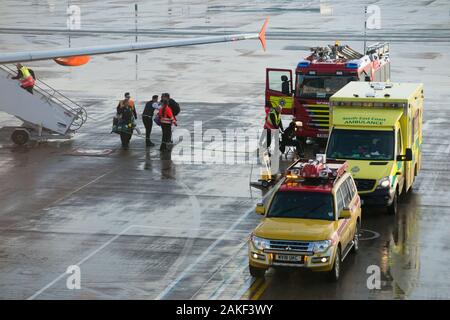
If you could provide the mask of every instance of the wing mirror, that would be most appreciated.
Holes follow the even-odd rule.
[[[396,159],[398,161],[412,161],[413,155],[412,150],[411,148],[407,148],[405,152],[405,155],[398,155]]]
[[[258,203],[256,206],[255,212],[260,215],[265,215],[265,208],[263,203]]]
[[[347,219],[351,217],[351,213],[349,208],[345,208],[340,212],[339,219]]]

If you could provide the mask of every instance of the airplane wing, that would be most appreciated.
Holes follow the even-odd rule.
[[[254,39],[260,39],[264,51],[266,47],[265,33],[269,19],[267,18],[259,33],[249,34],[242,34],[202,37],[154,42],[143,42],[127,44],[122,44],[98,46],[42,51],[35,51],[8,53],[0,54],[0,64],[24,62],[53,59],[59,64],[66,66],[78,66],[87,63],[90,55],[95,55],[148,50],[165,48],[207,44]]]

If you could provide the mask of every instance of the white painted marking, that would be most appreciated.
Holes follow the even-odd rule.
[[[237,291],[235,295],[232,298],[232,300],[240,300],[241,298],[249,288],[253,285],[254,281],[257,279],[250,276],[249,277],[246,281],[245,285],[240,289],[242,290]]]
[[[210,253],[222,240],[246,218],[248,217],[250,213],[254,211],[253,209],[249,210],[243,215],[231,226],[203,252],[190,266],[183,270],[183,272],[162,291],[156,298],[156,300],[160,300],[165,298],[172,290],[188,273],[192,271],[194,267],[198,264],[206,257],[210,254]]]
[[[75,265],[80,266],[89,259],[107,246],[119,237],[135,226],[129,226],[126,228],[118,234],[113,237],[101,246],[92,252],[87,256],[78,262],[73,265]],[[64,277],[68,275],[64,272],[65,273],[62,273],[56,278],[27,299],[28,300],[33,300],[42,293]]]
[[[213,295],[208,298],[208,300],[217,300],[217,299],[225,290],[237,276],[243,273],[248,264],[248,262],[247,257],[245,258],[243,262],[233,273],[227,280],[223,282],[221,286],[219,287]]]
[[[364,238],[359,237],[361,238],[358,240],[363,241],[376,239],[380,237],[380,234],[377,232],[370,230],[366,229],[362,229],[360,230],[364,232],[371,233],[372,235],[372,236]]]

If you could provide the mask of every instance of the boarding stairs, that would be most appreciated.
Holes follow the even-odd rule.
[[[18,127],[6,127],[14,129],[11,137],[13,142],[20,145],[24,144],[30,140],[65,139],[70,138],[76,130],[80,129],[87,119],[87,112],[83,107],[52,87],[41,80],[37,78],[32,94],[20,87],[19,81],[11,78],[17,74],[16,69],[6,65],[0,65],[0,110],[14,116],[24,123]]]

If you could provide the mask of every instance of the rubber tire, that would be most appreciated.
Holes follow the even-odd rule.
[[[257,278],[263,278],[265,275],[266,270],[261,268],[257,268],[250,265],[249,266],[249,272],[252,277]]]
[[[29,140],[29,135],[26,131],[22,130],[16,130],[12,133],[11,138],[11,140],[17,145],[22,145],[26,144]]]
[[[338,247],[335,258],[332,270],[328,273],[329,280],[332,282],[338,282],[340,278],[342,272],[342,268],[341,253],[340,247]]]
[[[354,244],[352,248],[352,253],[357,254],[359,250],[359,242],[360,224],[358,221],[357,224],[355,234],[353,238]]]
[[[393,201],[391,205],[387,207],[387,211],[389,215],[391,215],[395,216],[397,214],[398,210],[398,190],[395,191],[395,192]]]

